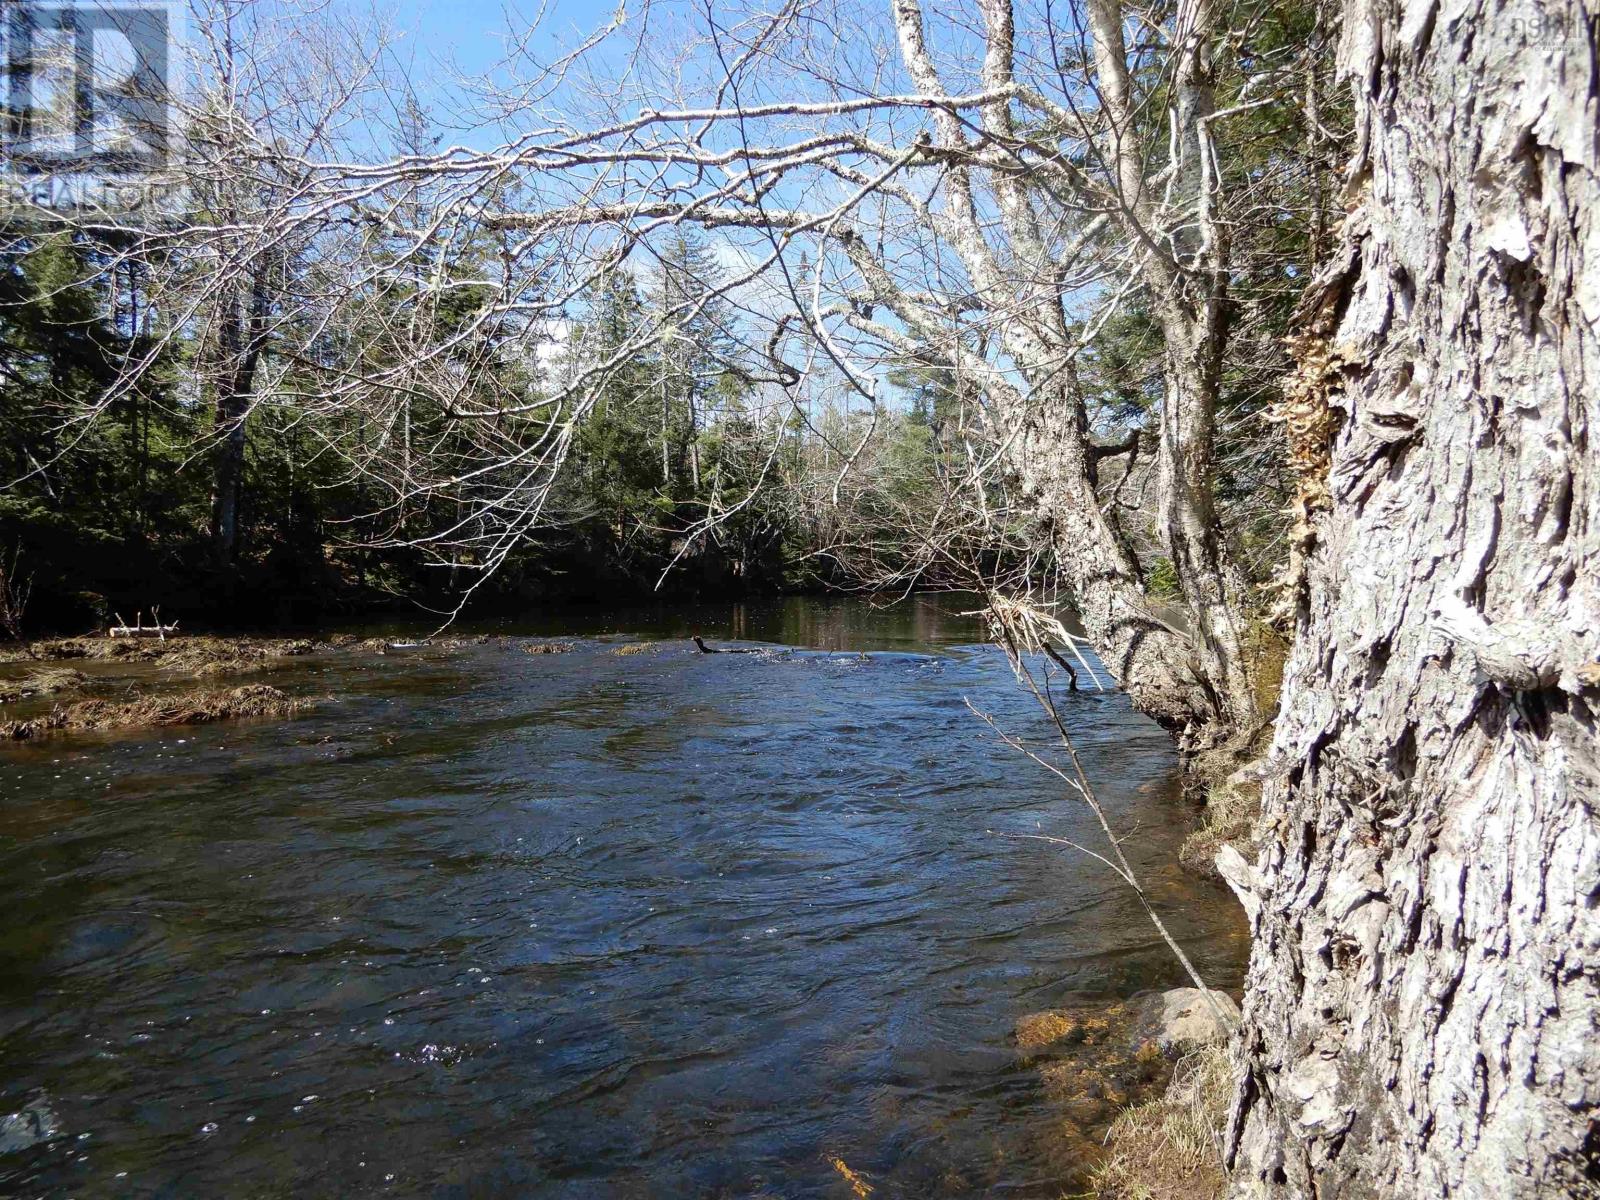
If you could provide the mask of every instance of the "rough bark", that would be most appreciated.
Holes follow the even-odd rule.
[[[1214,482],[1216,413],[1227,334],[1225,315],[1229,266],[1228,232],[1214,211],[1216,181],[1207,165],[1215,157],[1208,125],[1215,112],[1215,88],[1211,52],[1218,7],[1207,0],[1183,0],[1174,24],[1182,33],[1174,55],[1171,124],[1174,176],[1170,211],[1160,213],[1144,185],[1147,152],[1138,139],[1121,0],[1091,0],[1087,10],[1094,37],[1097,84],[1101,103],[1112,126],[1121,220],[1135,238],[1161,237],[1170,246],[1150,255],[1144,267],[1166,350],[1165,388],[1160,418],[1160,532],[1191,618],[1198,668],[1209,689],[1216,718],[1207,737],[1252,730],[1260,721],[1244,651],[1244,615],[1250,608],[1242,573],[1236,564],[1216,510]]]
[[[1008,455],[1025,497],[1046,522],[1059,567],[1075,597],[1078,616],[1100,660],[1139,710],[1190,740],[1202,739],[1226,724],[1226,714],[1200,668],[1191,639],[1159,619],[1148,600],[1136,561],[1108,518],[1095,491],[1095,448],[1090,441],[1082,402],[1069,392],[1058,392],[1047,398],[1036,397],[1016,436],[1008,439]]]
[[[1306,339],[1327,342],[1300,403],[1318,394],[1334,408],[1325,506],[1307,539],[1298,620],[1253,877],[1258,907],[1241,1045],[1244,1068],[1228,1137],[1234,1196],[1520,1197],[1595,1194],[1600,1186],[1600,1035],[1600,769],[1596,751],[1600,474],[1591,439],[1600,407],[1600,184],[1597,180],[1595,10],[1574,4],[1348,0],[1339,65],[1355,92],[1358,137],[1343,250],[1306,309]]]

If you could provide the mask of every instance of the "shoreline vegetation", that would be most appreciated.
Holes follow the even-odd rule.
[[[349,652],[385,655],[393,651],[425,647],[446,650],[491,643],[516,644],[527,653],[563,653],[571,644],[532,639],[453,638],[416,642],[336,633],[326,638],[179,634],[164,639],[91,636],[46,639],[0,646],[0,670],[25,664],[30,669],[11,678],[0,678],[0,719],[21,705],[52,704],[47,710],[0,720],[0,741],[35,741],[51,735],[199,724],[244,718],[280,719],[294,716],[316,703],[314,697],[293,697],[262,683],[213,687],[214,681],[280,668],[310,655]],[[79,663],[89,671],[66,666],[62,663]]]
[[[1229,1048],[1224,1042],[1199,1049],[1175,1063],[1169,1083],[1158,1095],[1126,1107],[1111,1125],[1104,1138],[1104,1159],[1091,1173],[1091,1194],[1102,1200],[1207,1200],[1223,1196],[1228,1181],[1222,1167],[1226,1120],[1233,1096],[1234,1068]]]
[[[292,698],[267,685],[207,686],[234,677],[279,669],[311,656],[350,653],[381,655],[422,651],[447,653],[469,647],[491,646],[536,657],[563,655],[577,650],[578,642],[564,638],[490,634],[416,638],[403,635],[373,636],[345,633],[316,636],[239,635],[179,633],[164,638],[87,635],[0,643],[0,741],[35,741],[50,735],[201,723],[233,719],[292,717],[315,703],[314,698]],[[686,653],[759,653],[754,648],[707,649],[698,637],[664,641],[647,639],[616,642],[606,652],[621,657],[658,653],[664,646],[676,645]],[[40,710],[14,716],[19,708]]]
[[[287,696],[278,689],[259,683],[208,687],[211,681],[261,671],[333,645],[304,638],[229,637],[213,635],[176,635],[166,639],[87,637],[45,639],[0,647],[0,666],[26,664],[30,669],[15,678],[0,679],[0,719],[21,705],[51,701],[48,710],[0,720],[0,741],[36,741],[53,735],[199,724],[246,718],[287,718],[306,708],[312,700]],[[77,663],[91,670],[82,670],[64,663]]]
[[[1047,1102],[1059,1114],[1064,1148],[1077,1158],[1076,1181],[1102,1200],[1195,1200],[1219,1194],[1221,1135],[1228,1089],[1217,1080],[1226,1073],[1227,1047],[1238,1026],[1239,1009],[1233,992],[1178,988],[1163,992],[1143,992],[1122,1000],[1087,1001],[1018,1018],[1013,1035],[1020,1061],[1037,1072]]]
[[[57,706],[43,716],[0,723],[0,741],[30,741],[52,733],[112,731],[122,729],[204,724],[233,719],[289,717],[305,708],[309,701],[290,697],[270,686],[258,684],[225,689],[202,689],[143,696],[123,701],[93,699]]]

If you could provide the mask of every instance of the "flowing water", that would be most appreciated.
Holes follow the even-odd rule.
[[[318,655],[260,677],[320,701],[298,719],[54,740],[0,751],[0,1126],[0,1193],[30,1196],[297,1197],[850,1197],[837,1158],[887,1197],[1058,1196],[1071,1169],[1055,1110],[1010,1043],[1015,1018],[1066,1000],[1186,983],[1132,898],[1099,863],[1063,847],[1003,835],[1042,832],[1095,844],[1090,818],[1043,770],[995,740],[964,700],[1016,733],[1043,738],[1042,718],[958,602],[915,599],[884,611],[860,602],[790,598],[770,603],[548,617],[499,631],[578,638],[569,653],[534,655],[496,644]],[[1134,858],[1202,972],[1236,980],[1245,950],[1234,903],[1171,865],[1183,831],[1169,740],[1113,693],[1068,696],[1063,710]],[[785,654],[697,655],[688,633],[798,648]],[[638,639],[668,639],[639,653],[617,653]]]

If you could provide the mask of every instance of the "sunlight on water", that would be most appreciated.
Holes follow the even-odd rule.
[[[0,887],[7,918],[0,946],[0,1189],[30,1195],[842,1196],[869,1185],[875,1197],[1057,1196],[1077,1163],[1054,1109],[1011,1043],[1017,1017],[1074,998],[1183,983],[1133,901],[1093,862],[984,830],[1091,836],[1086,820],[1038,769],[986,736],[964,698],[1019,734],[1043,736],[1030,702],[957,603],[921,601],[883,612],[863,603],[790,599],[768,605],[559,617],[498,631],[572,639],[567,653],[529,656],[495,644],[312,656],[272,675],[274,686],[322,700],[296,720],[39,743],[0,755]],[[1180,836],[1169,740],[1115,696],[1079,695],[1065,702],[1086,759],[1177,932],[1205,970],[1236,977],[1244,951],[1234,905],[1170,865]],[[797,647],[792,654],[699,656],[688,633]]]

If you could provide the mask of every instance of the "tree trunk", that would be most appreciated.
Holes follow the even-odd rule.
[[[1072,591],[1086,636],[1116,683],[1126,691],[1135,707],[1190,742],[1204,742],[1227,718],[1200,671],[1191,639],[1159,619],[1148,601],[1136,562],[1103,511],[1093,484],[1095,469],[1082,403],[1069,394],[1057,394],[1032,404],[1018,436],[1006,438],[1009,459],[1018,476],[1023,495],[1047,523],[1059,568]]]
[[[660,437],[662,484],[665,491],[670,492],[672,480],[670,442],[670,403],[666,367],[664,361],[661,367],[660,387],[661,417]]]
[[[218,401],[216,420],[219,438],[215,453],[215,462],[211,532],[214,553],[219,563],[227,564],[233,561],[237,547],[238,513],[246,445],[246,420],[249,404],[249,396],[230,389]]]
[[[220,564],[232,563],[237,551],[238,513],[246,447],[246,424],[253,397],[255,371],[266,340],[270,297],[266,266],[259,267],[251,286],[248,307],[235,295],[221,321],[219,355],[223,365],[215,421],[216,440],[211,532],[214,555]]]
[[[1212,733],[1223,736],[1256,731],[1262,722],[1244,652],[1247,615],[1253,607],[1217,512],[1215,500],[1215,412],[1223,338],[1219,329],[1194,328],[1196,323],[1174,314],[1163,322],[1167,351],[1166,381],[1160,422],[1161,452],[1159,460],[1160,535],[1180,584],[1191,622],[1201,672],[1213,692],[1220,719]]]
[[[1199,674],[1205,681],[1217,716],[1205,731],[1190,729],[1191,744],[1254,731],[1261,722],[1244,652],[1244,616],[1252,606],[1217,513],[1214,494],[1216,413],[1227,332],[1224,312],[1229,274],[1228,231],[1214,211],[1216,180],[1206,164],[1216,159],[1208,124],[1216,110],[1211,52],[1219,6],[1206,0],[1181,0],[1175,25],[1184,32],[1174,56],[1170,124],[1175,155],[1171,211],[1159,213],[1145,185],[1146,152],[1135,133],[1136,109],[1124,33],[1127,14],[1122,0],[1090,0],[1086,10],[1093,33],[1099,99],[1116,132],[1116,177],[1124,224],[1133,238],[1161,232],[1172,253],[1151,254],[1144,268],[1166,349],[1165,391],[1160,418],[1160,533],[1189,612]]]
[[[1338,418],[1318,480],[1312,454],[1296,454],[1311,501],[1297,642],[1290,660],[1262,826],[1256,925],[1242,1036],[1243,1073],[1228,1136],[1234,1196],[1522,1197],[1593,1194],[1600,1188],[1600,1036],[1600,780],[1595,721],[1600,594],[1600,463],[1589,440],[1600,414],[1600,217],[1592,9],[1472,0],[1449,9],[1348,0],[1339,65],[1356,90],[1357,142],[1343,250],[1310,303],[1292,399],[1304,408],[1326,401]]]

